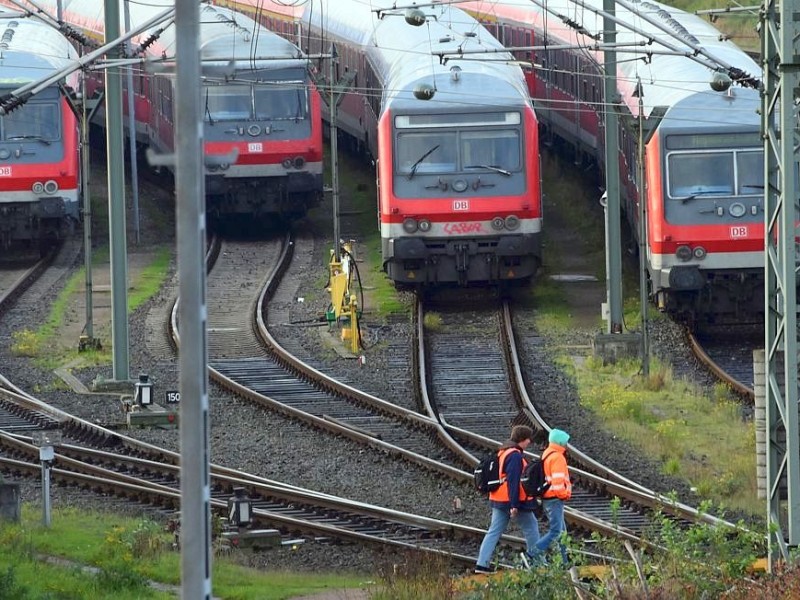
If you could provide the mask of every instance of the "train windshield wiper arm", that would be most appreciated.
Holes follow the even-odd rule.
[[[435,151],[440,147],[440,144],[436,144],[423,154],[412,166],[408,175],[408,179],[411,180],[415,174],[417,169],[422,162]]]
[[[41,136],[37,135],[14,135],[6,138],[7,141],[18,140],[33,140],[38,141],[45,145],[51,145],[51,141]]]
[[[468,165],[463,168],[468,169],[480,168],[496,172],[501,174],[505,176],[510,176],[513,174],[509,171],[494,165],[479,164],[477,165]]]
[[[701,191],[682,198],[680,198],[681,203],[685,204],[692,201],[697,198],[708,195],[726,195],[722,192],[713,190],[709,190],[705,191]]]

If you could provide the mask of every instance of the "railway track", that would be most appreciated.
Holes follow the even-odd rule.
[[[535,400],[527,391],[517,356],[511,310],[508,303],[491,299],[484,309],[439,311],[435,327],[425,328],[427,304],[419,301],[417,305],[416,328],[420,370],[418,377],[429,416],[438,420],[458,444],[471,464],[477,464],[476,448],[482,453],[494,451],[507,436],[511,425],[528,424],[538,433],[538,441],[542,447],[550,428],[536,411]],[[660,496],[604,466],[570,445],[571,472],[573,476],[573,496],[567,508],[567,518],[573,526],[586,531],[624,532],[641,542],[663,512],[682,526],[699,521],[724,523],[689,507]],[[622,500],[622,509],[617,509],[615,497]]]
[[[738,328],[727,327],[722,329],[707,329],[696,332],[687,329],[686,334],[688,342],[695,356],[714,376],[727,385],[737,394],[752,403],[754,398],[753,350],[764,347],[764,338],[763,331],[754,330],[752,327]]]

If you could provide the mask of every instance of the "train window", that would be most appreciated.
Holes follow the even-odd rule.
[[[204,86],[203,99],[205,105],[204,114],[206,119],[217,121],[232,120],[245,120],[251,118],[252,110],[251,87],[243,85],[220,85],[216,86]]]
[[[734,191],[734,152],[684,152],[682,153],[671,153],[668,157],[668,174],[669,194],[672,198],[685,199],[690,196],[709,195],[732,195]]]
[[[515,170],[519,168],[520,162],[520,144],[518,130],[481,130],[479,131],[464,131],[460,133],[460,149],[462,166],[466,169],[493,167],[508,170]]]
[[[396,145],[397,171],[402,174],[431,173],[450,173],[456,171],[457,161],[456,151],[457,147],[456,134],[452,132],[435,131],[433,132],[425,132],[405,133],[398,135]]]
[[[289,84],[258,86],[254,87],[256,119],[297,120],[306,118],[308,112],[307,99],[307,93],[303,81]]]
[[[2,117],[2,140],[9,140],[26,138],[53,141],[60,139],[60,123],[58,105],[54,103],[44,103],[28,102],[9,114]]]
[[[763,195],[764,187],[764,157],[763,150],[756,150],[752,151],[740,151],[736,153],[737,157],[736,163],[737,177],[737,194],[742,195]]]

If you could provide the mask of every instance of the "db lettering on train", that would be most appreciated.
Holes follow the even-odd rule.
[[[730,238],[734,239],[748,238],[748,228],[745,226],[734,226],[730,228]]]

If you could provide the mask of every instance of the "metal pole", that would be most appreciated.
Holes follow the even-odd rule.
[[[50,462],[46,460],[42,460],[41,463],[42,497],[43,519],[43,525],[50,528],[51,522],[50,488]]]
[[[109,212],[110,254],[112,295],[112,333],[113,379],[117,381],[129,381],[129,360],[127,306],[126,208],[125,203],[124,168],[124,144],[122,126],[121,80],[119,66],[106,69],[105,77],[106,99],[105,107],[106,118]],[[118,0],[104,0],[105,16],[106,43],[120,38],[120,20]],[[108,52],[109,58],[118,58],[120,51],[118,47]]]
[[[90,146],[89,141],[90,126],[87,105],[85,77],[82,77],[82,116],[81,131],[82,161],[82,192],[84,235],[85,300],[86,323],[85,328],[89,341],[93,340],[93,283],[92,260],[92,212],[89,181],[90,175]]]
[[[603,8],[604,12],[603,25],[604,30],[603,41],[607,46],[604,52],[604,96],[605,154],[607,205],[606,214],[606,244],[607,292],[609,312],[608,333],[622,333],[622,305],[621,240],[618,145],[618,119],[615,106],[617,102],[616,71],[616,54],[612,47],[616,43],[615,0],[603,0]]]
[[[334,258],[337,263],[341,262],[340,247],[339,194],[338,177],[338,132],[336,123],[337,105],[337,100],[334,88],[335,74],[335,63],[338,56],[335,44],[331,44],[330,55],[331,53],[329,74],[330,96],[330,121],[331,153],[332,185],[334,237]]]
[[[203,126],[201,109],[201,77],[199,39],[199,3],[195,0],[176,0],[176,95],[175,99],[177,230],[179,281],[181,350],[179,356],[181,406],[180,410],[182,599],[187,600],[207,599],[211,597],[211,550],[207,364],[205,253],[205,190],[203,152]]]
[[[135,241],[138,245],[140,241],[140,230],[139,207],[137,151],[136,146],[135,110],[134,103],[133,80],[133,67],[131,66],[126,69],[127,97],[128,123],[129,135],[129,147],[131,178],[131,185]],[[124,0],[124,10],[125,28],[126,32],[130,32],[130,4],[129,0]],[[129,38],[127,45],[129,53],[132,48],[132,44]]]
[[[649,375],[648,303],[647,282],[647,226],[646,219],[647,187],[644,178],[644,140],[643,89],[640,81],[637,81],[638,101],[638,123],[639,127],[638,144],[638,172],[637,176],[639,184],[638,196],[639,208],[638,212],[639,228],[639,269],[640,301],[642,336],[642,373],[645,378]]]

